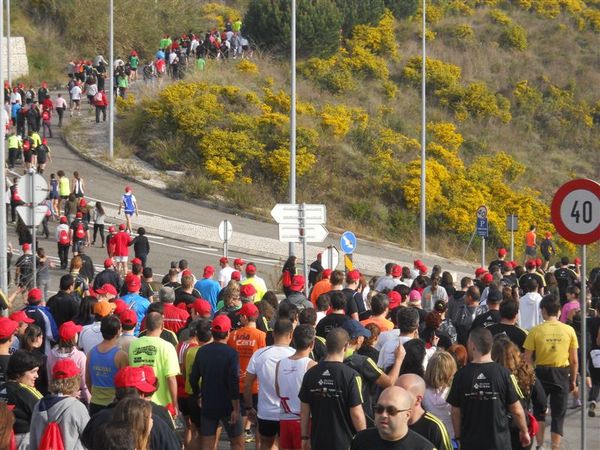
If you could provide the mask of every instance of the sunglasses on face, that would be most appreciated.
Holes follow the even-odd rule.
[[[391,406],[386,406],[378,404],[377,404],[374,409],[375,409],[375,413],[380,415],[384,413],[384,411],[390,416],[396,416],[398,413],[403,412],[409,411],[411,409],[396,409],[395,407]]]

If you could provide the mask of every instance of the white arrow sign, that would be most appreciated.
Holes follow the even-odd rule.
[[[279,240],[282,242],[300,242],[300,228],[294,224],[279,224]],[[307,225],[305,228],[305,234],[306,242],[321,242],[325,240],[328,235],[328,230],[322,225]]]
[[[292,224],[296,226],[299,224],[300,204],[278,204],[271,210],[271,214],[275,221],[280,224]],[[304,204],[305,223],[306,225],[313,224],[322,224],[326,223],[326,205],[310,204]]]
[[[19,215],[27,227],[28,226],[32,226],[31,221],[31,207],[27,206],[17,206],[16,209]],[[36,205],[35,209],[34,218],[34,226],[40,225],[48,210],[48,205]]]
[[[43,176],[36,173],[30,173],[21,177],[18,182],[17,187],[19,195],[25,203],[32,203],[38,204],[46,199],[49,191],[48,183]],[[32,192],[32,175],[33,177],[33,195]]]

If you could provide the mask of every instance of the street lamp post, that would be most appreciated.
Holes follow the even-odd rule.
[[[420,202],[420,230],[421,252],[426,253],[426,0],[423,0],[422,5],[422,119],[421,142],[421,179]]]
[[[109,79],[109,135],[109,158],[113,160],[114,152],[114,121],[115,109],[114,86],[114,9],[113,0],[109,0]]]
[[[0,288],[5,295],[8,295],[8,278],[7,255],[7,212],[5,207],[1,204],[0,211]],[[7,188],[6,183],[6,171],[5,173],[6,161],[5,129],[2,116],[0,127],[0,167],[3,169],[0,177],[0,195],[2,195],[2,201],[4,204],[4,197]],[[4,16],[4,0],[0,0],[0,85],[2,88],[2,96],[4,101],[4,77],[3,66],[4,62],[3,53],[4,40],[2,38],[4,34],[3,26]]]
[[[10,43],[11,39],[11,19],[10,6],[11,0],[6,0],[7,22],[6,20],[7,30],[7,80],[10,86],[12,86],[12,76],[11,71],[12,73],[11,56],[11,47]]]
[[[290,107],[290,167],[289,190],[289,204],[296,204],[296,0],[292,0],[291,3],[291,93],[290,98],[291,102]],[[291,257],[294,253],[294,243],[289,242],[289,254]]]

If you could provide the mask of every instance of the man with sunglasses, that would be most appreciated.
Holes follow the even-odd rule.
[[[408,428],[408,424],[411,413],[411,408],[414,403],[414,397],[406,390],[397,386],[390,386],[383,391],[375,407],[375,428],[370,428],[357,434],[351,444],[350,450],[369,450],[382,448],[394,450],[435,450],[434,445],[426,439]]]

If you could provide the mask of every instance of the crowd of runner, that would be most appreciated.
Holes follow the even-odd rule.
[[[62,274],[58,286],[51,286],[49,254],[42,248],[32,255],[32,232],[15,213],[23,203],[14,177],[6,198],[10,221],[15,222],[21,251],[14,264],[12,293],[0,293],[0,308],[9,316],[0,318],[0,449],[92,449],[111,450],[216,449],[223,428],[232,448],[243,449],[247,444],[262,449],[499,449],[543,448],[549,421],[551,449],[559,450],[567,408],[581,407],[579,391],[589,388],[589,415],[595,418],[600,378],[600,268],[583,275],[579,259],[557,258],[550,233],[538,241],[534,225],[526,236],[524,263],[508,261],[506,249],[499,249],[495,261],[456,281],[449,271],[415,260],[412,267],[388,263],[379,276],[367,277],[357,269],[346,271],[324,269],[319,254],[310,267],[307,293],[294,256],[285,261],[278,285],[268,286],[253,262],[224,257],[200,270],[183,258],[172,262],[165,277],[157,281],[149,264],[150,244],[143,226],[134,230],[132,220],[140,208],[131,187],[127,185],[118,205],[126,220],[105,230],[106,213],[101,203],[90,201],[82,175],[58,170],[49,176],[48,212],[40,234],[55,242]],[[8,169],[43,172],[52,160],[49,146],[54,112],[61,128],[64,111],[79,115],[85,96],[98,121],[106,119],[106,61],[100,56],[93,61],[69,63],[68,99],[58,95],[53,101],[44,83],[39,89],[5,85],[5,111],[12,120],[8,136]],[[174,40],[165,35],[154,58],[143,65],[136,52],[115,61],[115,86],[122,97],[140,70],[146,82],[166,74],[178,79],[192,57],[200,69],[208,58],[245,57],[250,50],[240,33],[241,21],[228,21],[223,32],[209,31],[202,37],[190,33]],[[102,270],[97,273],[86,249],[95,245],[107,251]],[[581,317],[581,283],[588,286],[588,317]],[[581,380],[577,372],[583,357],[588,360],[588,376]],[[579,351],[583,338],[588,343],[586,355]],[[582,321],[587,320],[587,336],[581,336]]]

